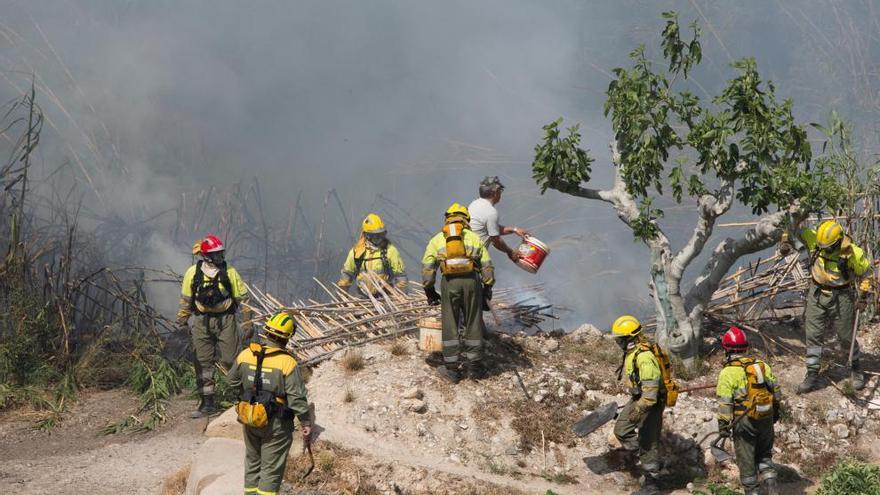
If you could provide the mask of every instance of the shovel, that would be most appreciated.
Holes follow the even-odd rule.
[[[616,402],[612,401],[601,406],[582,418],[573,425],[572,430],[578,437],[583,437],[593,432],[605,424],[614,419],[618,416],[618,412],[621,407]]]
[[[728,452],[723,449],[723,445],[726,438],[720,436],[710,445],[710,452],[717,462],[720,464],[732,459],[732,457]]]

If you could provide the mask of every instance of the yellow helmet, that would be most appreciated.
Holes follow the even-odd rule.
[[[296,329],[296,324],[292,317],[287,312],[278,312],[266,322],[264,329],[265,333],[286,340],[291,338]]]
[[[828,220],[821,223],[818,228],[816,241],[819,248],[826,249],[831,247],[843,238],[843,227],[836,221],[832,220]]]
[[[362,229],[363,233],[368,234],[373,234],[382,233],[386,232],[386,227],[383,221],[380,216],[374,213],[369,213],[364,219],[362,223]]]
[[[468,221],[470,221],[469,211],[466,207],[456,202],[451,205],[445,212],[445,217],[449,218],[453,216],[460,216],[464,217]]]
[[[630,315],[625,315],[616,319],[612,325],[612,334],[616,337],[630,337],[638,335],[641,333],[641,325],[638,319]]]

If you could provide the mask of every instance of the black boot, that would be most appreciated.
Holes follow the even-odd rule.
[[[461,377],[457,370],[443,366],[437,368],[438,375],[446,381],[451,383],[456,384],[461,380]]]
[[[804,394],[812,391],[818,389],[818,371],[808,370],[806,375],[804,379],[797,389],[797,394]]]
[[[487,370],[479,363],[470,363],[465,366],[466,373],[468,378],[475,381],[481,380],[487,377]]]
[[[208,417],[214,414],[216,414],[217,410],[215,404],[213,395],[203,395],[201,399],[200,405],[197,411],[195,411],[191,414],[191,418],[196,419],[194,418]]]
[[[854,390],[858,391],[863,389],[865,385],[865,376],[861,369],[860,361],[855,360],[852,362],[851,373],[851,384]]]

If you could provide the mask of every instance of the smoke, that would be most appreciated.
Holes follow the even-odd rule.
[[[647,253],[606,206],[550,192],[541,197],[529,174],[533,147],[540,139],[542,125],[562,115],[568,123],[581,122],[586,144],[597,158],[594,180],[598,186],[610,183],[607,147],[611,127],[601,113],[609,70],[627,63],[627,53],[642,42],[654,53],[663,10],[677,9],[685,23],[695,19],[703,24],[705,61],[698,78],[697,95],[713,94],[732,73],[726,66],[733,59],[752,54],[783,95],[792,95],[804,120],[822,120],[834,106],[867,123],[866,102],[877,99],[865,77],[876,65],[875,47],[859,32],[868,32],[879,18],[862,2],[775,4],[755,1],[731,5],[692,1],[588,3],[503,1],[402,2],[396,1],[208,2],[73,0],[62,2],[5,1],[0,24],[0,98],[10,99],[29,85],[33,73],[40,101],[50,121],[40,149],[40,179],[75,184],[88,210],[116,215],[133,223],[158,215],[175,204],[181,193],[258,178],[270,218],[281,218],[301,191],[306,212],[319,216],[325,191],[336,188],[352,224],[374,205],[378,194],[392,199],[415,219],[434,229],[448,203],[472,201],[482,175],[499,175],[508,187],[500,207],[503,222],[529,228],[554,249],[539,275],[526,275],[493,250],[500,285],[547,283],[551,300],[572,309],[567,321],[592,321],[602,326],[619,312],[647,312]],[[183,271],[189,261],[189,242],[173,244],[164,229],[153,229],[143,247],[143,264]],[[347,230],[338,218],[328,221],[328,242],[348,243]],[[407,240],[409,272],[416,279],[422,246]],[[667,220],[674,235],[689,231],[689,216],[672,212]],[[840,53],[860,55],[865,67],[837,60]],[[165,309],[174,310],[167,288],[161,290]],[[51,175],[61,164],[68,164],[61,175]]]

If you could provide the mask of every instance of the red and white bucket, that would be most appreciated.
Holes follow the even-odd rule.
[[[546,244],[534,237],[527,235],[517,249],[521,257],[516,263],[521,268],[531,273],[536,273],[550,253],[550,249]]]

